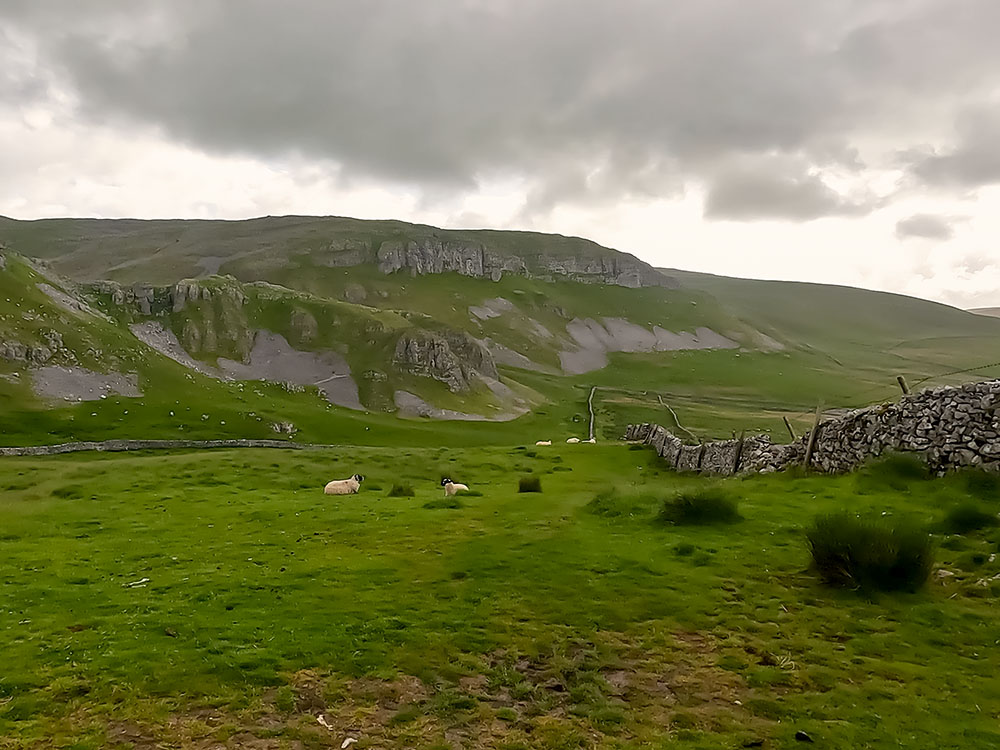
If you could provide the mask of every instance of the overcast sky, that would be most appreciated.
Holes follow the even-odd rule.
[[[660,265],[739,276],[827,281],[902,292],[968,307],[1000,304],[1000,1],[990,0],[265,0],[0,0],[0,214],[21,218],[59,216],[236,218],[294,213],[406,219],[444,226],[533,229],[585,236]]]

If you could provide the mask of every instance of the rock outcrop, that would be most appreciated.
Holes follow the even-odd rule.
[[[38,337],[42,340],[31,343],[27,343],[17,340],[0,340],[0,360],[25,364],[42,365],[47,363],[59,354],[69,354],[65,349],[61,333],[54,330],[45,330]],[[69,356],[68,360],[73,361],[73,357]]]
[[[405,270],[415,275],[455,272],[469,277],[486,278],[497,281],[505,274],[515,274],[546,280],[569,278],[577,281],[612,284],[629,287],[652,286],[676,287],[678,282],[631,255],[610,252],[600,255],[581,255],[565,252],[549,252],[520,255],[516,252],[500,252],[483,244],[464,241],[424,238],[420,239],[385,241],[375,250],[375,260],[380,271],[387,274]]]
[[[418,375],[432,378],[446,384],[452,392],[468,391],[471,382],[480,376],[497,379],[498,375],[495,362],[491,354],[483,345],[467,334],[459,332],[434,332],[420,329],[405,332],[397,342],[393,356],[393,364],[400,369]]]
[[[829,473],[839,473],[853,470],[869,459],[885,452],[912,452],[922,456],[932,471],[941,474],[959,467],[974,466],[1000,471],[1000,379],[954,387],[938,387],[905,396],[896,404],[882,404],[853,412],[819,424],[809,468]],[[767,436],[753,436],[742,440],[716,441],[698,445],[684,445],[681,440],[659,425],[628,425],[625,438],[650,444],[666,461],[678,469],[726,475],[738,473],[766,473],[804,464],[809,438],[808,434],[788,445],[772,444]]]

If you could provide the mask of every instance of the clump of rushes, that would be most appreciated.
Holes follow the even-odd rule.
[[[738,509],[738,499],[731,493],[719,487],[709,487],[697,490],[681,492],[665,500],[658,517],[661,522],[679,525],[700,525],[732,523],[741,519]]]
[[[927,581],[933,564],[934,550],[932,540],[926,531],[908,522],[884,518],[867,519],[845,513],[818,516],[806,535],[814,566],[827,584],[867,590],[896,591],[918,589]]]
[[[518,484],[518,493],[538,493],[542,492],[541,482],[541,478],[536,476],[526,476],[520,478]]]
[[[394,483],[388,493],[388,497],[413,497],[415,493],[412,487],[409,483]]]

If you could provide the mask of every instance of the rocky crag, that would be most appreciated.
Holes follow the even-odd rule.
[[[932,471],[939,474],[961,467],[977,467],[1000,472],[1000,379],[952,387],[936,387],[905,396],[897,403],[876,405],[821,423],[817,428],[809,468],[828,473],[840,473],[854,470],[867,460],[887,452],[909,452],[922,456]],[[659,424],[628,425],[624,439],[648,444],[666,461],[679,471],[691,471],[721,475],[766,473],[804,464],[810,438],[809,433],[790,444],[773,444],[767,436],[759,435],[739,440],[715,441],[697,445],[686,444]]]

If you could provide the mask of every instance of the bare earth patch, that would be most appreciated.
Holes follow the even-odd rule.
[[[52,365],[39,368],[31,371],[32,388],[35,394],[41,398],[75,401],[86,401],[99,400],[102,396],[117,395],[128,397],[141,397],[144,393],[138,388],[137,374],[101,373],[80,367]]]
[[[675,633],[670,647],[653,648],[605,631],[599,644],[574,640],[552,652],[533,656],[499,649],[480,658],[480,671],[451,681],[436,678],[432,685],[410,674],[388,679],[369,677],[352,679],[305,669],[288,676],[286,687],[265,691],[238,713],[224,708],[202,708],[174,714],[158,726],[145,727],[117,720],[105,726],[109,747],[150,749],[164,747],[209,750],[329,747],[356,746],[394,749],[447,746],[455,750],[485,750],[506,745],[537,748],[576,747],[598,749],[614,742],[645,746],[683,732],[739,728],[751,747],[771,734],[774,724],[743,709],[742,702],[751,694],[737,674],[718,668],[713,640],[698,633]]]
[[[364,408],[359,399],[357,386],[351,375],[351,369],[344,357],[335,352],[327,351],[317,353],[295,350],[282,335],[259,329],[256,334],[248,363],[243,363],[219,357],[219,366],[228,376],[242,380],[260,380],[306,386],[315,385],[329,402],[334,404],[360,410]]]
[[[567,324],[567,332],[576,344],[576,349],[559,352],[562,369],[568,374],[580,374],[602,368],[607,365],[607,352],[641,352],[739,348],[737,343],[705,327],[697,327],[693,333],[684,331],[675,333],[657,326],[650,330],[622,318],[602,318],[600,322],[592,319],[575,318]]]

